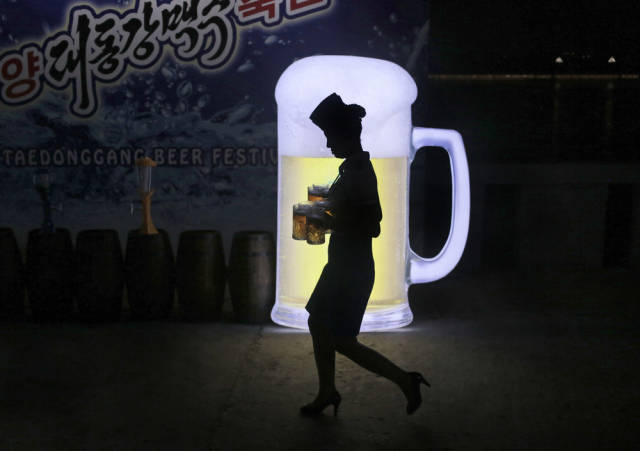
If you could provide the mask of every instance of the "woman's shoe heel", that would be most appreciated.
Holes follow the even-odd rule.
[[[418,372],[410,372],[409,374],[412,379],[411,396],[408,401],[406,408],[406,412],[410,415],[414,413],[420,406],[422,402],[422,399],[420,391],[420,384],[425,384],[426,386],[431,387],[430,383]]]
[[[339,394],[337,394],[333,401],[334,411],[334,417],[337,416],[338,409],[341,401],[341,398]]]
[[[429,387],[431,387],[430,383],[421,375],[421,374],[417,373],[419,377],[419,382],[424,384]]]
[[[320,414],[328,405],[333,405],[334,409],[334,416],[337,416],[338,409],[341,402],[341,398],[340,394],[336,391],[331,398],[326,401],[322,403],[317,403],[313,402],[309,404],[305,405],[300,408],[300,414],[308,416],[312,416]]]

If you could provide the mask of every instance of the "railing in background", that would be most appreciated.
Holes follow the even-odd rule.
[[[479,74],[475,75],[433,75],[429,77],[427,124],[434,127],[458,129],[464,138],[470,164],[472,200],[469,241],[460,265],[460,270],[469,271],[497,267],[537,268],[579,270],[613,267],[629,268],[640,265],[640,123],[640,74]],[[412,182],[426,188],[412,196],[411,230],[423,230],[412,239],[413,246],[427,255],[440,247],[448,231],[450,196],[447,161],[433,152],[424,152],[426,161],[416,160],[412,169]]]
[[[454,128],[460,131],[471,146],[469,153],[470,161],[495,162],[621,161],[640,161],[640,148],[635,143],[640,142],[640,122],[636,119],[640,110],[640,74],[435,74],[429,76],[427,121],[433,127]]]

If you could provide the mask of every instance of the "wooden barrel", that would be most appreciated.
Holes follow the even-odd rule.
[[[45,320],[59,320],[70,319],[73,313],[73,298],[74,288],[73,283],[74,255],[70,231],[63,228],[56,228],[53,233],[43,233],[41,229],[30,230],[28,237],[26,265],[26,277],[29,303],[33,319],[38,321]]]
[[[0,228],[0,319],[20,319],[24,318],[24,298],[23,262],[13,230],[10,228]]]
[[[140,233],[139,228],[129,231],[127,240],[125,262],[125,277],[128,301],[131,312],[131,317],[138,320],[151,319],[164,319],[169,317],[172,311],[175,286],[175,263],[169,237],[165,230],[159,229],[157,234],[146,235]]]
[[[221,318],[225,286],[225,263],[221,235],[215,230],[195,230],[182,232],[179,241],[176,264],[178,301],[184,318],[191,321],[202,320],[216,320]]]
[[[121,313],[124,288],[124,266],[120,240],[116,230],[95,229],[82,231],[77,235],[76,242],[75,276],[76,280],[76,297],[79,313],[81,318],[88,321],[115,320],[119,319]]]
[[[228,280],[235,319],[240,322],[259,323],[268,320],[270,311],[275,299],[275,248],[272,234],[264,231],[242,231],[234,234],[231,249]]]

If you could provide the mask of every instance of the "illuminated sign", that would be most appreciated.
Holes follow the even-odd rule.
[[[185,63],[195,63],[206,70],[220,70],[233,58],[237,43],[238,33],[245,27],[258,24],[264,27],[275,27],[287,21],[297,20],[329,8],[331,0],[178,0],[160,4],[157,0],[137,0],[134,7],[128,10],[107,9],[97,12],[89,4],[78,4],[69,10],[67,28],[45,38],[39,43],[32,42],[0,55],[0,99],[7,105],[23,105],[37,99],[46,84],[61,91],[71,84],[73,96],[69,108],[72,114],[81,117],[90,117],[97,111],[99,104],[98,83],[113,83],[122,77],[129,67],[140,70],[151,68],[162,58],[166,46],[172,47],[176,58]]]
[[[306,329],[308,314],[304,308],[327,261],[327,244],[313,245],[292,239],[292,206],[306,196],[309,185],[331,183],[335,178],[341,160],[334,158],[326,147],[326,139],[323,133],[308,117],[320,101],[332,92],[338,93],[347,104],[356,103],[366,109],[361,138],[363,149],[369,152],[378,181],[378,192],[383,213],[380,235],[371,242],[376,269],[376,277],[360,331],[393,329],[409,324],[413,317],[407,298],[408,284],[431,282],[446,276],[457,264],[462,255],[467,240],[470,208],[469,172],[464,145],[460,134],[453,130],[413,127],[411,117],[411,105],[417,97],[417,87],[413,79],[401,66],[385,60],[352,56],[318,55],[301,59],[289,66],[280,77],[275,92],[278,109],[278,209],[276,301],[271,314],[273,321],[282,325]],[[451,226],[449,236],[441,252],[433,258],[421,258],[409,247],[409,167],[417,149],[428,146],[442,147],[448,152],[452,171],[452,195]]]

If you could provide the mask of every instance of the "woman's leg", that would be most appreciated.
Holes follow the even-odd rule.
[[[358,342],[357,337],[335,337],[335,349],[362,367],[374,373],[384,377],[390,380],[398,385],[407,397],[411,386],[411,376],[388,359],[376,351]]]
[[[335,350],[332,336],[328,328],[320,322],[316,321],[310,316],[308,321],[313,343],[314,354],[319,382],[319,387],[317,399],[324,399],[332,395],[335,391]]]

